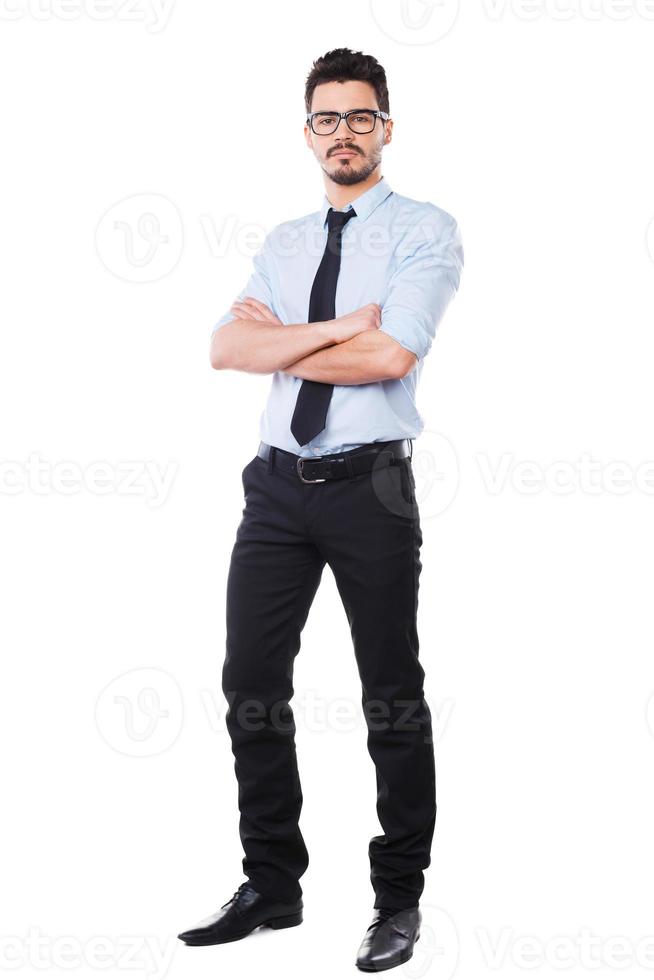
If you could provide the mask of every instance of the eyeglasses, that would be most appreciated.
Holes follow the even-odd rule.
[[[385,121],[390,118],[389,114],[380,110],[366,109],[353,109],[342,113],[337,111],[319,111],[308,114],[306,118],[307,123],[316,135],[331,135],[337,130],[341,119],[345,119],[347,125],[352,132],[359,134],[365,134],[370,132],[374,129],[377,117]]]

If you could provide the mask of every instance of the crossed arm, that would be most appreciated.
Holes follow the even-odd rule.
[[[233,303],[232,310],[240,324],[255,328],[254,341],[263,339],[263,332],[273,345],[287,339],[291,341],[294,349],[289,362],[282,356],[282,362],[271,368],[300,378],[341,385],[359,384],[401,378],[411,371],[417,362],[416,356],[380,329],[364,330],[345,341],[333,342],[328,334],[309,325],[293,325],[296,330],[293,337],[286,330],[282,336],[270,328],[284,325],[265,304],[251,297]],[[240,363],[230,362],[230,366],[243,370],[251,370],[254,366],[245,359]],[[301,355],[296,354],[298,349],[305,349]],[[266,366],[270,369],[271,363],[268,358]],[[222,330],[232,326],[230,322]]]
[[[371,330],[360,333],[348,340],[316,351],[287,366],[283,372],[300,378],[341,385],[359,384],[399,378],[408,373],[416,362],[416,357],[404,349],[395,340],[379,330]]]

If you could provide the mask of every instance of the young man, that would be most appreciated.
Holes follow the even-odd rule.
[[[424,427],[414,399],[419,375],[440,320],[458,287],[464,258],[456,220],[440,208],[395,193],[381,173],[382,148],[392,140],[386,74],[374,57],[338,48],[315,62],[306,82],[306,141],[323,172],[325,194],[320,211],[275,227],[254,259],[254,271],[242,293],[214,328],[210,352],[213,368],[273,374],[268,402],[260,420],[260,449],[242,472],[246,505],[233,548],[227,586],[227,638],[222,680],[239,793],[240,824],[245,880],[220,911],[178,937],[191,946],[240,940],[261,924],[283,929],[302,922],[301,878],[308,866],[308,853],[298,824],[302,803],[291,708],[293,663],[325,563],[332,569],[348,619],[362,685],[369,752],[376,768],[378,817],[385,833],[370,840],[371,881],[375,895],[373,916],[355,961],[360,970],[388,969],[410,958],[421,926],[420,901],[436,817],[435,778],[430,711],[424,697],[416,624],[422,538],[411,463],[412,443]]]

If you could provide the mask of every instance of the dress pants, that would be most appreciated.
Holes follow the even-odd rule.
[[[416,622],[422,539],[413,472],[409,457],[364,474],[312,484],[302,483],[292,464],[293,456],[272,448],[268,461],[257,455],[242,470],[245,505],[232,551],[227,586],[226,649],[221,686],[227,701],[226,723],[235,760],[244,873],[259,893],[290,901],[303,894],[299,882],[310,860],[298,823],[303,799],[297,764],[292,700],[294,659],[300,650],[302,632],[326,562],[331,567],[350,627],[362,690],[362,705],[367,727],[367,748],[376,769],[377,814],[384,833],[369,840],[369,856],[375,907],[408,908],[417,905],[424,886],[423,870],[428,867],[436,814],[435,771],[430,709],[425,701]],[[353,455],[369,448],[384,449],[381,441],[331,456]]]

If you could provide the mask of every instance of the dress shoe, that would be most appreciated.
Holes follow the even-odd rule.
[[[282,929],[301,924],[303,917],[303,902],[301,897],[291,903],[281,902],[265,897],[259,893],[247,881],[242,883],[229,901],[223,905],[219,911],[201,922],[195,927],[179,934],[178,938],[191,946],[201,946],[219,944],[241,939],[260,926],[265,925],[275,929]]]
[[[419,906],[407,909],[398,910],[379,908],[374,910],[373,919],[362,942],[357,955],[356,966],[363,971],[380,971],[392,968],[408,960],[413,954],[414,944],[419,937],[422,917]]]

